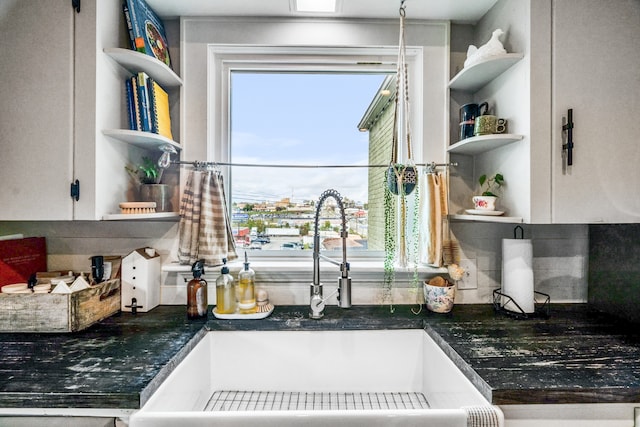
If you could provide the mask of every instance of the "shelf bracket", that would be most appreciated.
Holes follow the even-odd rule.
[[[566,124],[562,126],[563,132],[567,132],[567,143],[562,145],[563,151],[567,150],[567,166],[571,166],[573,164],[572,153],[574,147],[573,136],[573,130],[574,126],[573,117],[573,110],[568,108],[567,115],[567,120]]]
[[[75,201],[79,201],[80,193],[80,184],[78,179],[76,179],[74,183],[73,181],[70,186],[70,195]]]
[[[71,0],[72,7],[75,9],[76,13],[80,13],[81,5],[81,0]]]

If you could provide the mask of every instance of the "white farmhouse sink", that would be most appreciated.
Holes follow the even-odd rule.
[[[423,330],[305,331],[214,331],[209,333],[176,368],[142,408],[129,418],[131,426],[245,426],[254,423],[262,427],[343,425],[348,426],[416,426],[467,427],[467,411],[485,410],[498,417],[497,427],[503,425],[502,414],[498,408],[490,405]],[[461,407],[476,407],[465,410]]]

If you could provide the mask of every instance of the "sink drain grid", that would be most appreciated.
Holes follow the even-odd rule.
[[[423,393],[409,392],[349,393],[282,392],[248,391],[215,391],[206,406],[205,411],[278,411],[301,410],[372,410],[395,409],[429,409],[429,405]]]

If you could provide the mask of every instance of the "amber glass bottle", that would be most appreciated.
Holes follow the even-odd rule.
[[[187,284],[187,317],[190,319],[206,318],[207,316],[208,297],[207,292],[207,282],[201,277],[204,272],[204,260],[198,260],[192,265],[193,279]]]

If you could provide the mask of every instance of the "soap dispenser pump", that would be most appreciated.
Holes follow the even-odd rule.
[[[236,310],[236,291],[233,276],[229,273],[229,269],[227,265],[227,259],[223,257],[223,265],[220,276],[216,279],[216,312],[219,314],[233,314]]]
[[[208,297],[207,292],[207,281],[201,277],[204,273],[204,258],[195,262],[192,266],[193,278],[187,285],[187,317],[190,319],[206,318],[207,316]]]
[[[248,314],[255,313],[257,309],[256,305],[255,290],[255,272],[249,266],[248,257],[245,250],[245,258],[244,267],[238,274],[237,296],[238,300],[238,307],[240,314]]]

